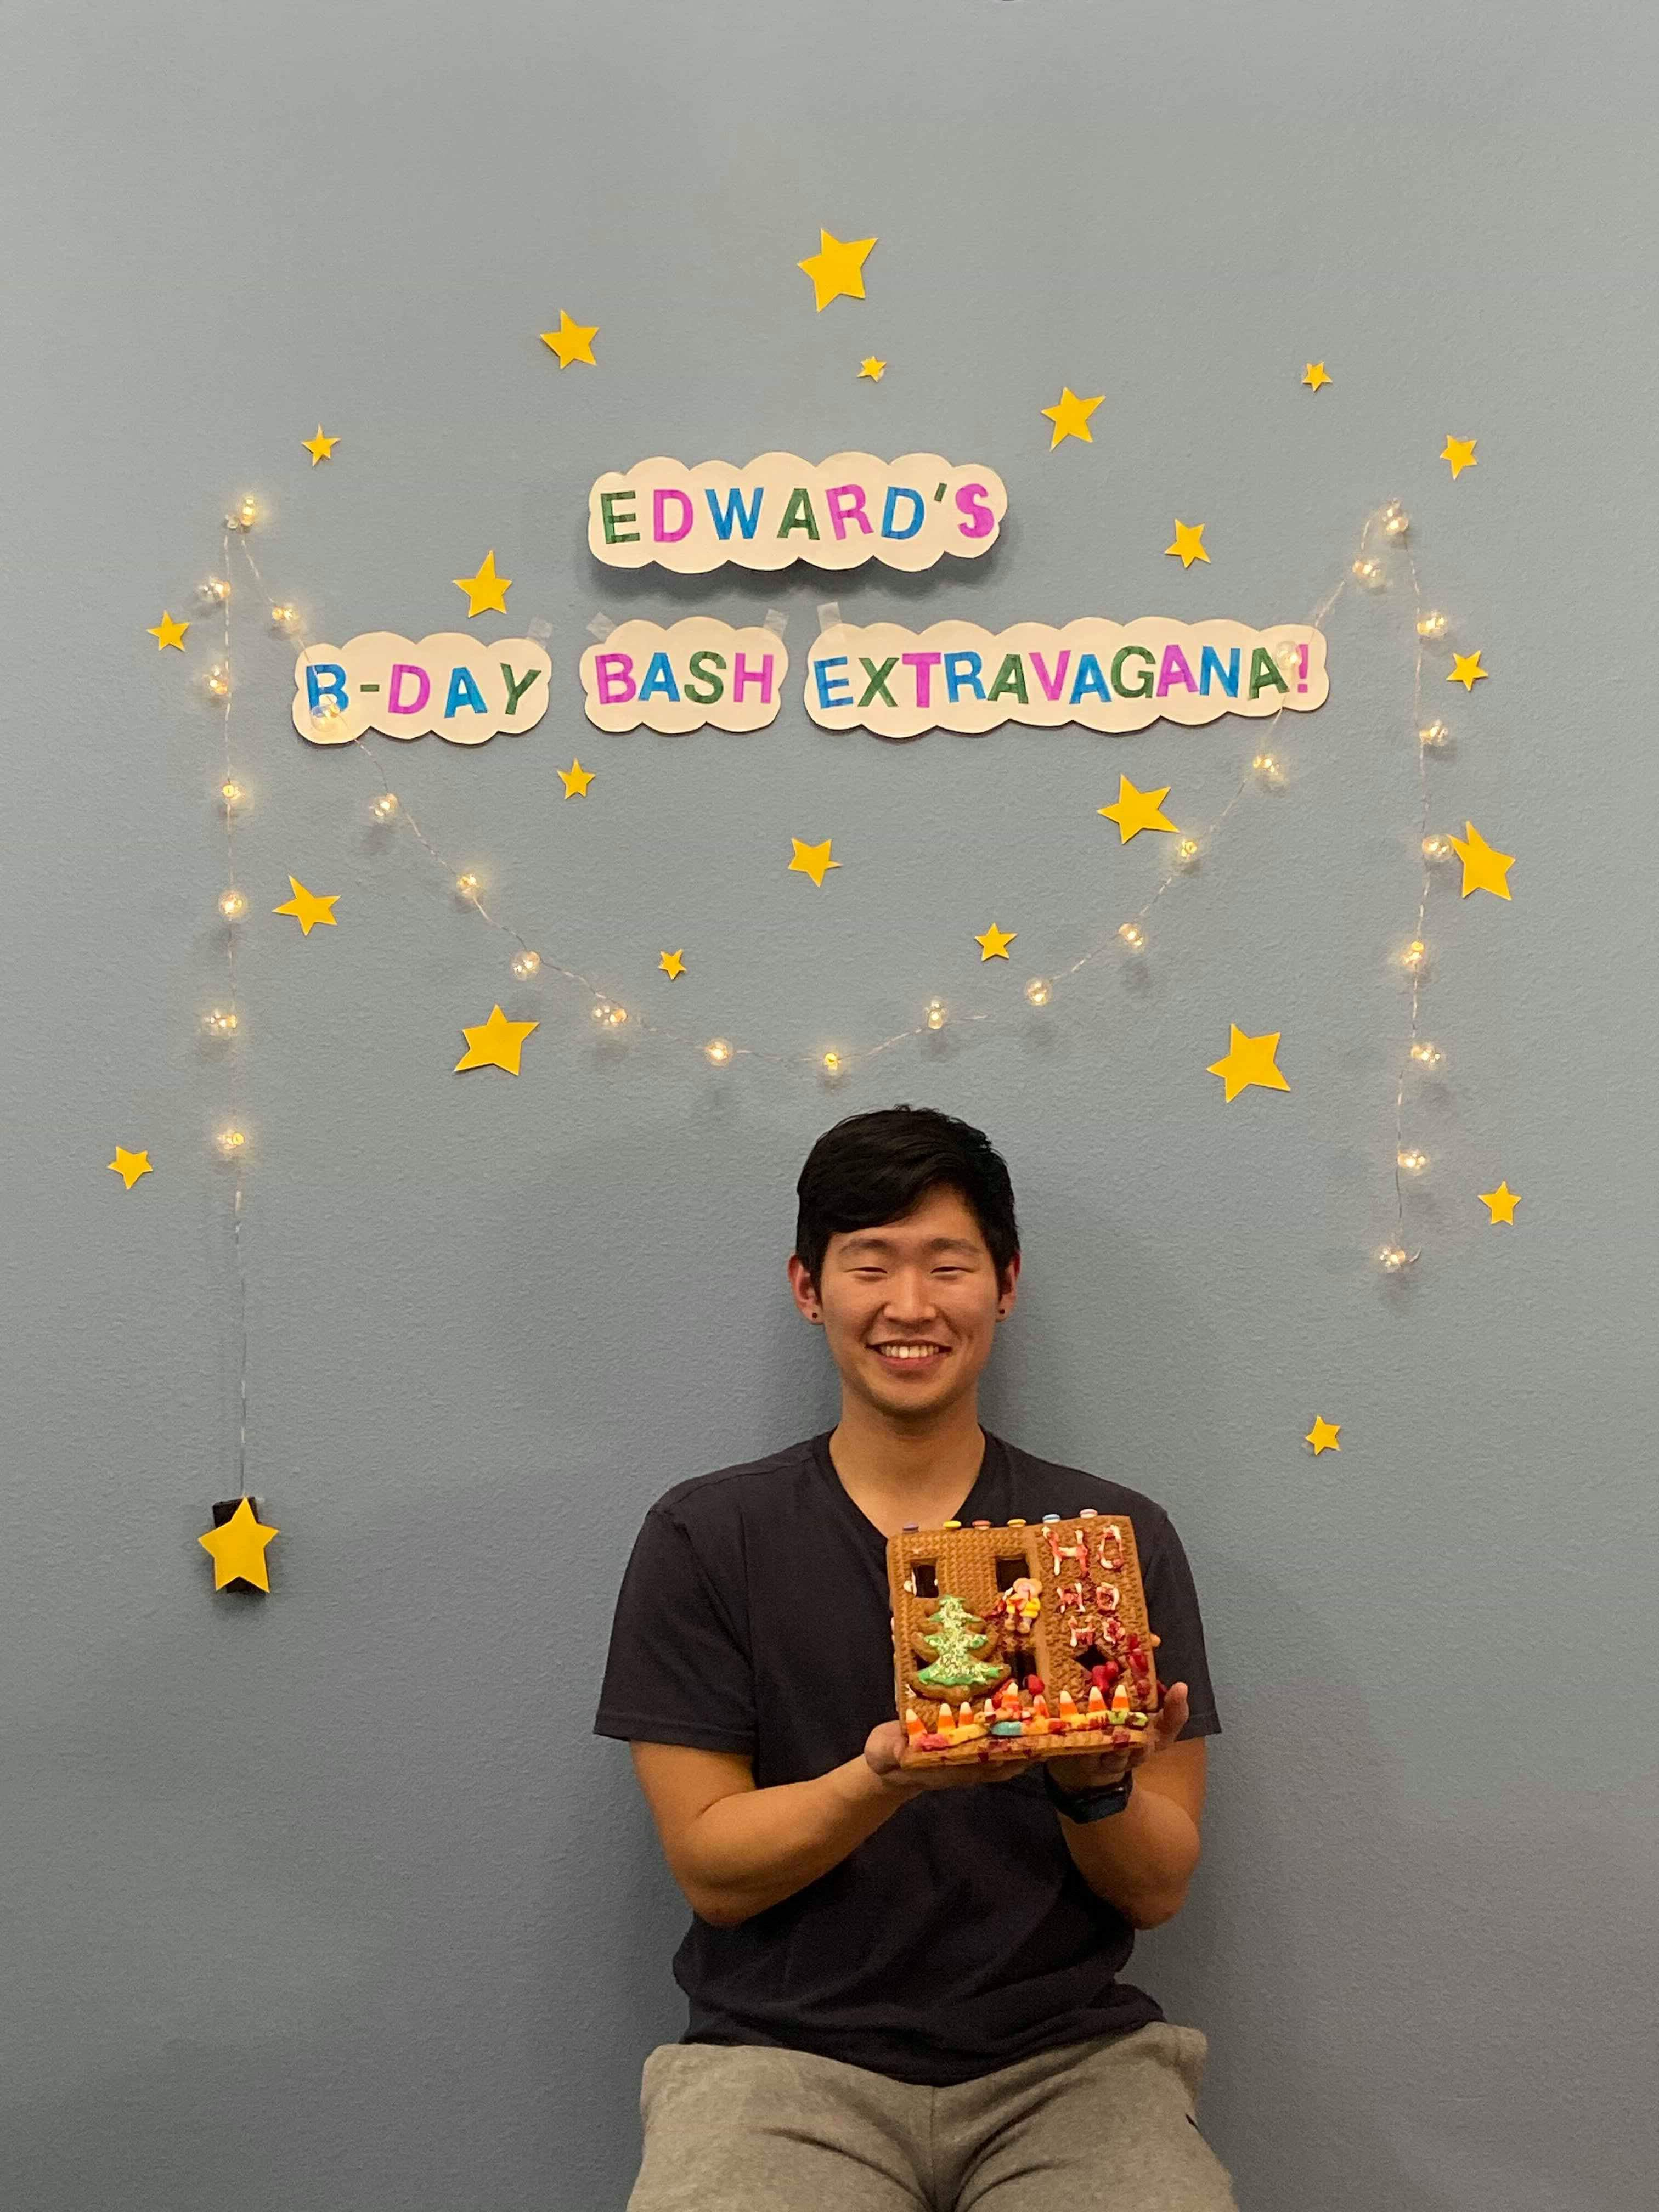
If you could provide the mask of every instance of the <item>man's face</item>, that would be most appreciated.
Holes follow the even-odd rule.
[[[997,1322],[1013,1305],[1019,1261],[1013,1260],[1001,1285],[973,1211],[956,1191],[942,1188],[927,1194],[911,1214],[878,1227],[832,1235],[816,1285],[793,1255],[788,1267],[797,1303],[810,1320],[821,1321],[844,1387],[891,1419],[933,1416],[974,1389],[992,1349]]]

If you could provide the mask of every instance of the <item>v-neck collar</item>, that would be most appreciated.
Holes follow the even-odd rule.
[[[1006,1445],[989,1431],[982,1431],[984,1443],[979,1471],[957,1516],[964,1527],[979,1519],[1000,1526],[1006,1517],[1009,1497],[1009,1457]],[[811,1440],[812,1458],[845,1516],[849,1516],[867,1547],[885,1559],[886,1539],[847,1492],[836,1468],[830,1448],[831,1431],[820,1433]]]

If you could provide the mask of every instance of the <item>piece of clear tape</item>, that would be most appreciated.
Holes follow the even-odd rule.
[[[599,610],[586,626],[588,633],[601,642],[610,635],[617,625],[604,610]]]
[[[817,604],[817,614],[821,631],[830,631],[839,628],[842,621],[842,611],[838,600],[830,599]]]
[[[782,639],[787,628],[788,617],[787,611],[775,607],[768,607],[763,620],[763,626],[776,637]]]

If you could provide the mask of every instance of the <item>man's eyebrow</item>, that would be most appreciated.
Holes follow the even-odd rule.
[[[875,1253],[890,1254],[896,1248],[892,1240],[878,1235],[861,1234],[848,1237],[842,1248],[843,1252],[866,1251]],[[957,1252],[977,1256],[979,1246],[965,1239],[940,1237],[928,1240],[922,1249],[931,1253]]]

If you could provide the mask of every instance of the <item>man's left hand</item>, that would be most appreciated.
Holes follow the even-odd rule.
[[[1073,1795],[1112,1785],[1158,1752],[1169,1748],[1176,1741],[1190,1714],[1188,1686],[1183,1681],[1164,1688],[1160,1709],[1135,1741],[1112,1750],[1057,1757],[1050,1760],[1057,1784]]]

